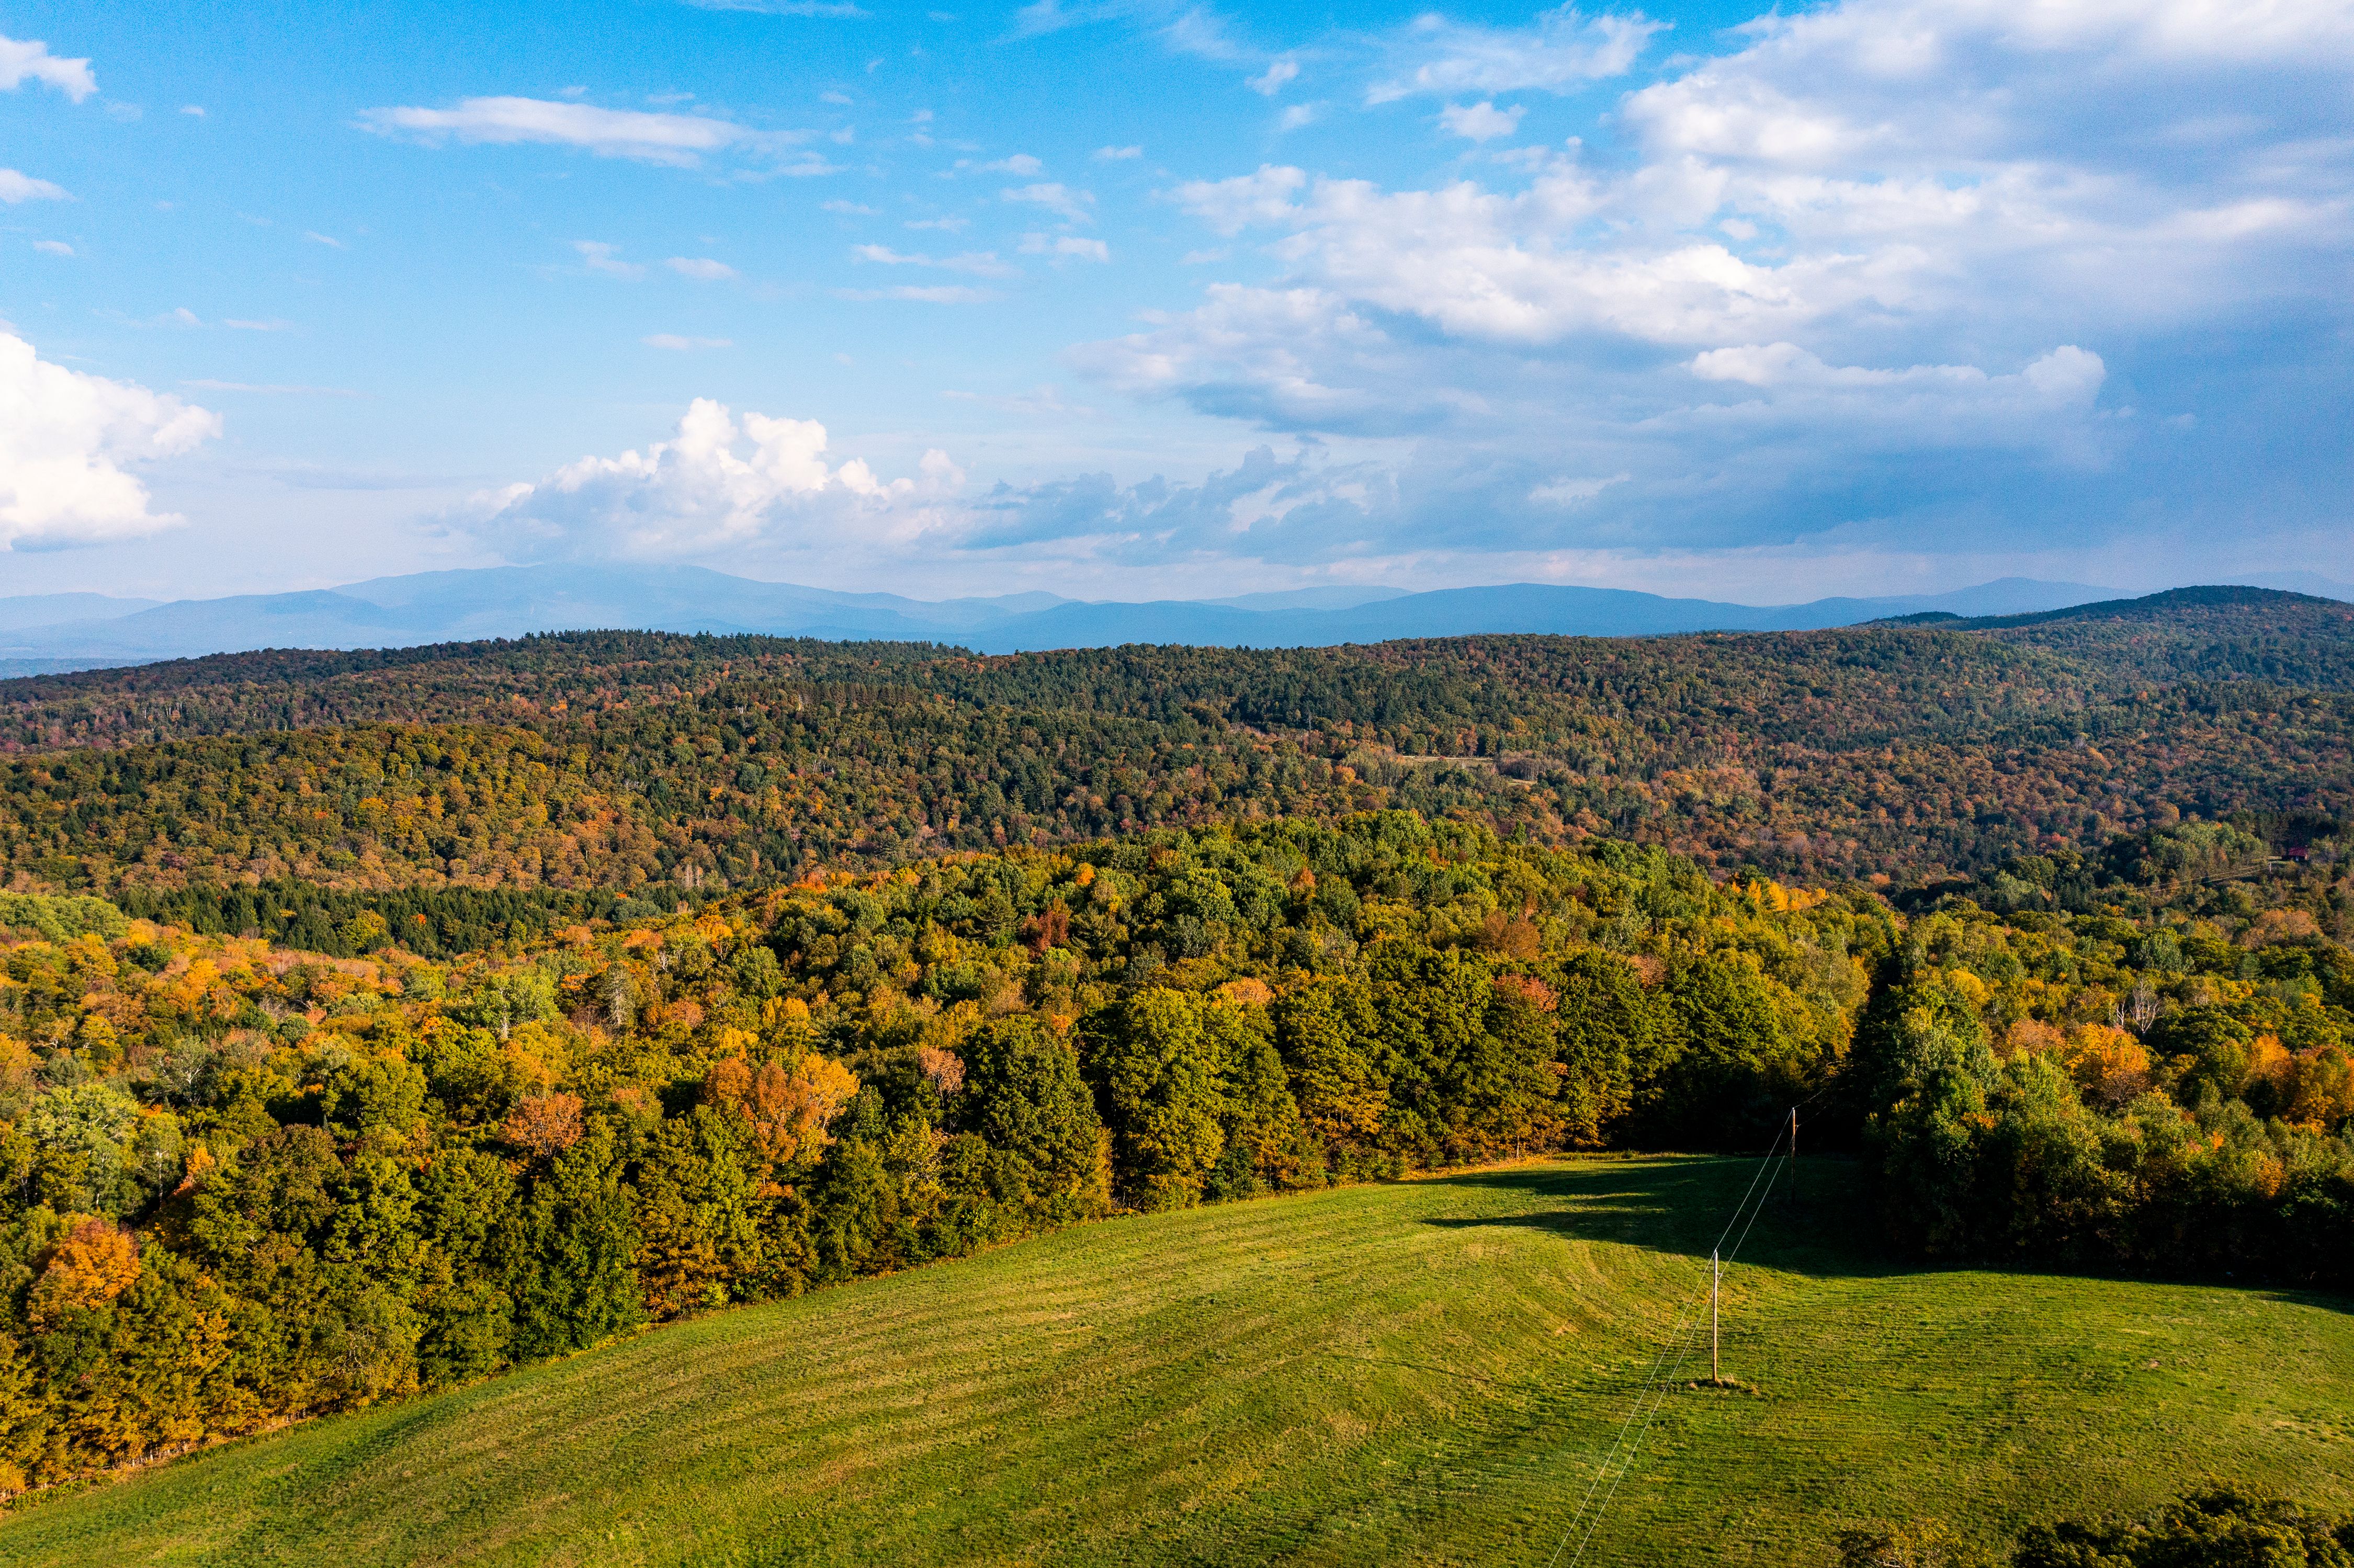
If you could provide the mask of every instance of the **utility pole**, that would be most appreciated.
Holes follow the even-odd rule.
[[[1797,1169],[1798,1126],[1797,1107],[1793,1107],[1790,1112],[1789,1134],[1790,1139],[1789,1162],[1791,1199],[1795,1202],[1797,1193]]]
[[[1717,1251],[1712,1251],[1712,1384],[1722,1384],[1719,1359],[1719,1321],[1718,1300],[1721,1279],[1721,1264]]]

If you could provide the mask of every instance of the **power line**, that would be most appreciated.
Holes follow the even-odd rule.
[[[1649,1427],[1697,1340],[1699,1294],[1695,1293],[1683,1306],[1617,1434],[1546,1563],[1546,1568],[1554,1568],[1574,1535],[1579,1536],[1577,1549],[1569,1561],[1569,1568],[1577,1568],[1606,1513],[1619,1486],[1633,1466]],[[1795,1109],[1760,1160],[1752,1181],[1726,1224],[1711,1257],[1729,1262],[1737,1256],[1770,1194],[1776,1173],[1775,1160],[1796,1124]],[[1742,1228],[1730,1254],[1723,1251],[1736,1224]]]

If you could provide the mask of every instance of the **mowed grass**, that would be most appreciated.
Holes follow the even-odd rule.
[[[0,1529],[0,1563],[1547,1563],[1675,1317],[1704,1287],[1707,1251],[1756,1167],[1746,1160],[1596,1159],[1552,1161],[1087,1226],[972,1259],[707,1318],[443,1397],[313,1424],[80,1490],[27,1499]],[[1842,1528],[1931,1518],[1990,1544],[2038,1517],[2147,1505],[2209,1478],[2354,1504],[2354,1302],[2270,1291],[2030,1274],[1908,1269],[1877,1262],[1856,1176],[1829,1162],[1809,1167],[1800,1202],[1772,1203],[1726,1279],[1724,1369],[1747,1390],[1684,1389],[1668,1397],[1583,1560],[1587,1563],[1822,1563]]]

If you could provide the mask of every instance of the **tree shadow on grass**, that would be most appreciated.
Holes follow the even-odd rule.
[[[1754,1158],[1662,1154],[1594,1158],[1460,1172],[1429,1179],[1433,1187],[1517,1192],[1533,1201],[1522,1213],[1433,1216],[1423,1223],[1444,1229],[1522,1228],[1704,1260],[1720,1245],[1741,1263],[1817,1277],[1862,1278],[1999,1272],[2008,1276],[2235,1289],[2300,1306],[2354,1313],[2354,1296],[2232,1276],[2170,1275],[2153,1270],[2065,1266],[2037,1259],[1930,1260],[1906,1255],[1883,1239],[1871,1171],[1851,1157],[1820,1156],[1803,1160],[1794,1179],[1786,1160],[1765,1164]]]
[[[1824,1158],[1809,1160],[1794,1195],[1786,1160],[1766,1165],[1754,1159],[1662,1155],[1583,1160],[1470,1171],[1429,1179],[1432,1187],[1514,1192],[1532,1201],[1519,1213],[1434,1216],[1424,1223],[1443,1228],[1515,1227],[1705,1259],[1718,1245],[1749,1262],[1809,1273],[1904,1272],[1904,1263],[1871,1245],[1872,1207],[1864,1171],[1853,1161]]]

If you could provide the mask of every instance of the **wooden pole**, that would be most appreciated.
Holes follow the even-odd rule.
[[[1721,1265],[1718,1253],[1712,1249],[1712,1384],[1718,1384],[1722,1383],[1719,1357],[1719,1323],[1718,1298],[1721,1277]]]

